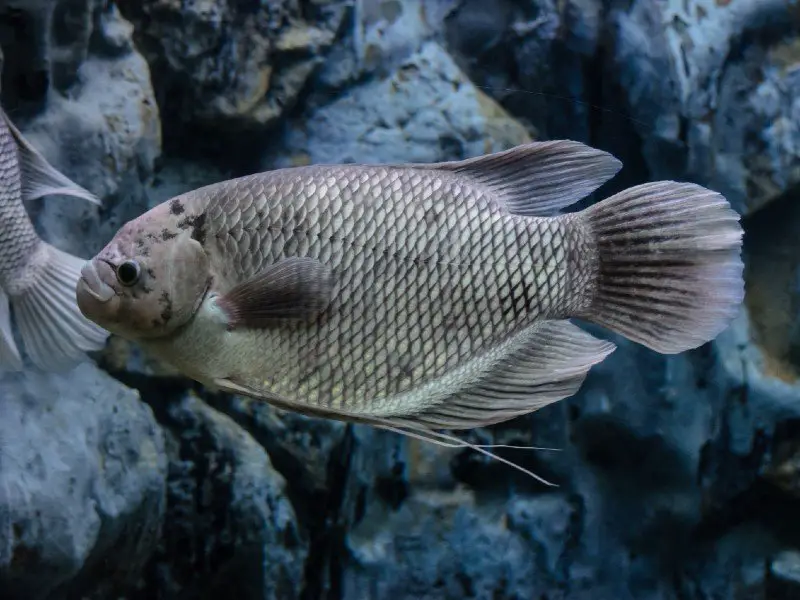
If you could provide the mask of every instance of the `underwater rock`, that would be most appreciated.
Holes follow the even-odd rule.
[[[489,3],[479,0],[464,0],[451,3],[443,19],[442,32],[446,47],[453,55],[459,65],[477,85],[543,139],[567,138],[597,144],[596,121],[599,114],[608,114],[604,109],[609,108],[599,96],[602,90],[601,79],[607,77],[597,53],[603,22],[603,3],[599,0],[531,0],[523,3],[505,0]]]
[[[519,499],[508,507],[476,505],[473,493],[458,489],[451,491],[422,491],[414,494],[396,510],[383,509],[376,503],[371,504],[364,519],[352,529],[346,541],[351,558],[345,568],[342,587],[343,597],[376,600],[383,598],[426,598],[430,600],[464,598],[529,598],[550,597],[559,579],[559,558],[564,551],[565,531],[569,525],[569,505],[563,498],[545,496],[534,499]],[[556,535],[545,535],[549,529]]]
[[[0,587],[3,599],[12,600],[77,597],[115,597],[136,582],[142,568],[156,547],[165,506],[167,467],[163,434],[150,409],[130,390],[86,362],[65,375],[45,374],[34,370],[0,376]]]
[[[341,37],[329,52],[314,81],[315,86],[307,100],[307,106],[314,106],[328,103],[337,93],[371,76],[384,77],[388,76],[413,54],[418,51],[422,43],[437,36],[447,15],[455,8],[459,0],[360,0],[352,5],[352,27],[343,28]]]
[[[47,93],[51,88],[65,94],[80,78],[80,70],[89,53],[89,47],[95,34],[96,18],[102,18],[101,14],[107,11],[114,12],[114,8],[102,0],[81,0],[77,2],[66,0],[1,0],[0,5],[0,18],[5,26],[0,29],[0,43],[4,47],[3,84],[4,100],[7,110],[23,109],[40,110],[47,102]]]
[[[309,77],[323,60],[322,56],[332,43],[345,11],[345,3],[333,1],[301,2],[297,0],[278,0],[267,2],[240,2],[232,0],[194,0],[187,2],[173,2],[169,0],[123,0],[119,2],[121,11],[136,24],[135,41],[150,63],[159,101],[169,127],[185,124],[202,124],[216,130],[244,130],[261,129],[272,124],[295,104]]]
[[[800,596],[800,553],[796,550],[788,550],[779,554],[771,561],[770,568],[770,577],[769,598],[775,600],[790,600]]]
[[[102,209],[60,197],[48,197],[30,204],[29,210],[44,238],[65,251],[88,257],[101,248],[122,223],[139,214],[148,206],[144,186],[152,176],[155,161],[161,151],[161,128],[159,110],[153,93],[148,65],[133,47],[131,25],[120,16],[113,3],[95,2],[53,2],[19,4],[31,10],[0,12],[0,25],[11,26],[24,16],[40,27],[51,26],[49,31],[32,30],[31,34],[41,46],[47,73],[60,68],[58,44],[69,38],[59,31],[74,21],[87,29],[82,50],[75,50],[81,61],[67,87],[61,88],[49,83],[35,95],[36,103],[19,103],[25,78],[14,78],[3,71],[3,102],[16,125],[36,148],[59,170],[94,193],[105,202]],[[16,53],[18,39],[5,46],[5,55],[20,58]],[[76,24],[67,28],[77,37]],[[34,69],[35,64],[25,63],[28,69]],[[51,11],[51,23],[44,17]]]
[[[636,1],[629,10],[616,11],[612,22],[616,33],[614,65],[643,142],[643,152],[653,178],[688,178],[721,191],[742,214],[751,213],[800,182],[800,99],[800,53],[797,35],[800,14],[792,3],[781,0],[738,0],[731,2],[708,0],[673,1],[660,3]]]
[[[298,598],[302,590],[304,567],[308,546],[297,523],[294,510],[286,495],[286,481],[274,469],[266,452],[254,439],[231,419],[190,394],[179,401],[170,403],[157,409],[159,420],[167,431],[166,452],[169,458],[169,471],[166,514],[158,548],[132,598],[176,597],[212,600],[227,595],[245,600],[269,598]]]
[[[276,166],[339,162],[427,162],[459,159],[504,149],[530,140],[529,132],[494,101],[475,87],[441,46],[429,41],[387,77],[366,83],[349,90],[336,100],[312,112],[302,124],[290,127],[279,157],[267,161]]]

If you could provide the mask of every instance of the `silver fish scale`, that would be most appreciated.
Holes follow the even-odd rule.
[[[312,404],[355,410],[391,408],[392,396],[432,381],[471,360],[540,317],[559,315],[569,305],[568,288],[581,283],[582,273],[568,273],[568,256],[587,251],[567,218],[525,218],[503,213],[488,192],[447,173],[406,168],[346,166],[310,167],[255,175],[219,185],[207,200],[205,246],[217,266],[215,276],[233,286],[285,256],[314,256],[334,269],[334,299],[328,311],[311,325],[290,323],[263,332],[261,340],[269,371],[258,374],[269,391]]]
[[[0,203],[0,287],[13,294],[18,287],[24,288],[27,284],[24,271],[36,246],[41,243],[29,218],[21,199],[21,177],[16,143],[4,120],[0,119]]]

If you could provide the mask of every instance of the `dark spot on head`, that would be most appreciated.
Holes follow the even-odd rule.
[[[206,217],[206,213],[200,213],[194,220],[192,232],[191,236],[202,245],[205,241],[206,235],[205,227]]]
[[[161,233],[161,236],[162,240],[166,241],[170,239],[174,238],[178,235],[177,234],[172,232],[167,229],[163,229]]]
[[[204,244],[206,237],[205,225],[206,225],[206,213],[201,213],[193,217],[189,217],[185,218],[176,225],[181,229],[192,229],[191,236],[194,240],[198,241],[200,244]]]
[[[164,307],[161,313],[161,317],[164,324],[168,323],[172,316],[172,304],[171,299],[168,293],[165,291],[161,293],[160,300]]]
[[[155,279],[155,273],[153,269],[148,267],[146,271],[149,277]]]
[[[178,199],[173,199],[170,203],[170,212],[174,215],[178,215],[182,214],[186,211]]]

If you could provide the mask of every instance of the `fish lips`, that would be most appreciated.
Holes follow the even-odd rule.
[[[81,269],[81,278],[79,281],[78,290],[79,294],[83,291],[97,301],[104,304],[111,300],[116,294],[114,288],[104,282],[99,271],[95,261],[87,261]],[[111,273],[111,268],[103,262],[100,266],[101,269],[106,269]]]

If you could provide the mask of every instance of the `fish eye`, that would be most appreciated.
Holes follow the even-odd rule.
[[[119,265],[116,273],[118,281],[124,286],[133,286],[139,279],[141,270],[139,264],[133,260],[128,260]]]

